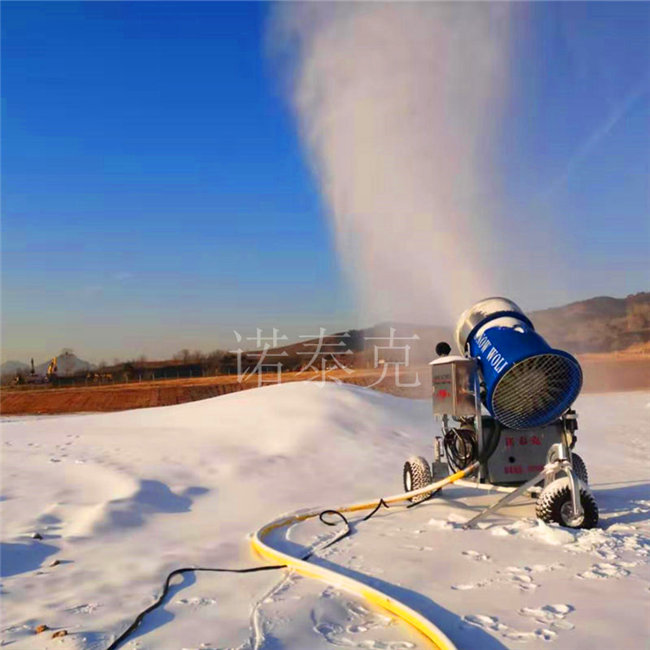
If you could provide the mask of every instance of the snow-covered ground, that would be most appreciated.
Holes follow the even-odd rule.
[[[105,414],[40,418],[5,418],[2,427],[2,643],[14,648],[105,648],[159,592],[163,577],[175,567],[193,565],[227,567],[250,566],[259,561],[250,554],[247,535],[281,513],[312,505],[333,506],[401,491],[402,461],[414,452],[429,455],[435,427],[428,402],[402,399],[348,385],[297,383],[248,391],[177,406]],[[583,395],[576,404],[581,417],[577,451],[585,458],[602,515],[598,530],[573,532],[536,523],[531,502],[510,508],[470,531],[458,525],[494,497],[465,488],[449,487],[442,497],[412,509],[394,508],[355,526],[353,535],[320,554],[319,560],[395,595],[433,620],[461,648],[643,648],[649,637],[650,568],[649,394]],[[174,586],[163,608],[151,614],[125,647],[166,650],[219,648],[314,649],[336,646],[398,650],[428,646],[414,631],[361,601],[319,582],[278,571],[245,575],[191,573]],[[316,521],[293,526],[285,543],[307,546],[333,531]],[[52,629],[37,636],[32,630],[41,623]],[[69,631],[64,638],[51,639],[57,628]]]

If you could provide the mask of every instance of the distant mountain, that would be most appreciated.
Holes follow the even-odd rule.
[[[29,364],[17,361],[10,361],[3,362],[0,366],[0,375],[14,375],[20,371],[29,371],[30,367]]]
[[[637,348],[650,341],[650,292],[642,292],[622,298],[598,297],[569,304],[565,306],[532,312],[530,316],[536,328],[552,345],[574,353],[620,351],[633,346]]]
[[[94,369],[94,365],[77,357],[72,351],[64,351],[57,356],[57,374],[62,377],[74,375],[79,372]],[[36,366],[35,370],[37,374],[45,375],[51,360],[51,359]]]
[[[644,292],[623,298],[599,297],[573,303],[560,307],[528,313],[537,331],[553,346],[574,353],[622,351],[631,348],[642,350],[650,340],[650,293]],[[403,360],[407,345],[410,362],[417,364],[433,359],[436,344],[441,341],[447,341],[455,351],[452,328],[399,322],[387,322],[366,329],[349,331],[326,336],[321,343],[321,352],[326,355],[336,352],[340,354],[348,350],[359,360],[359,354],[373,366],[375,357],[389,361]],[[319,344],[318,339],[311,339],[268,351],[268,357],[287,365],[307,363]],[[391,343],[391,328],[393,332],[393,339]],[[284,357],[273,357],[280,354]]]
[[[79,372],[94,369],[94,365],[77,357],[72,351],[65,351],[57,356],[58,376],[69,376]],[[25,363],[18,361],[8,361],[0,365],[0,375],[14,375],[18,372],[25,373],[29,373],[31,368],[30,364]],[[34,367],[37,375],[45,375],[51,360],[50,359]]]
[[[650,292],[642,292],[625,298],[597,297],[559,307],[531,312],[527,315],[531,318],[536,330],[553,346],[575,354],[620,351],[630,348],[641,350],[650,342]],[[446,328],[404,324],[394,326],[401,337],[414,332],[420,336],[420,341],[410,343],[414,360],[421,356],[432,358],[436,343],[441,340],[447,340],[455,350],[451,328]],[[386,334],[390,324],[385,324],[371,329]],[[401,341],[402,345],[409,342]],[[368,329],[363,334],[367,336]]]

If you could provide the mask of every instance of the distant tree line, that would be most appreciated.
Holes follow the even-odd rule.
[[[294,344],[275,350],[269,350],[265,358],[261,358],[262,350],[250,350],[239,353],[218,349],[206,353],[200,350],[183,348],[165,360],[150,360],[144,354],[124,360],[113,358],[111,364],[102,359],[93,369],[79,370],[70,376],[61,376],[50,378],[50,385],[106,384],[139,381],[202,377],[254,372],[261,363],[262,372],[274,373],[280,363],[282,372],[296,372],[308,369],[320,371],[324,365],[331,369],[338,366],[326,344],[321,353],[313,359],[314,343],[310,342],[308,348],[301,344]],[[372,367],[372,351],[363,351],[364,344],[362,332],[351,329],[345,338],[346,346],[336,357],[341,367]],[[22,379],[30,373],[26,369],[2,377],[2,384],[15,383],[17,375]],[[73,351],[66,349],[59,354]]]

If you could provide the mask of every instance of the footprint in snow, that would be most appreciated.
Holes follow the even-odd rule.
[[[598,563],[593,565],[590,569],[584,572],[576,574],[579,579],[602,579],[626,577],[631,573],[625,568],[623,568],[623,564],[627,565],[628,563]]]
[[[530,567],[521,567],[527,571],[529,570],[534,573],[541,572],[548,572],[553,571],[564,568],[566,566],[562,563],[548,564],[550,565],[539,564],[533,565]]]
[[[498,571],[498,573],[506,574],[498,581],[515,586],[524,591],[528,591],[537,589],[539,585],[535,584],[531,575],[532,569],[529,567],[508,567],[504,572]]]
[[[525,642],[534,640],[549,641],[554,641],[557,637],[557,633],[547,628],[539,628],[530,632],[516,630],[500,622],[498,617],[479,614],[474,615],[465,615],[461,621],[465,624],[496,632],[509,640]]]
[[[73,614],[90,614],[96,611],[102,605],[99,603],[90,602],[90,603],[83,604],[69,609],[65,610]]]
[[[530,566],[518,567],[508,567],[502,571],[495,571],[501,576],[496,579],[487,579],[471,584],[462,584],[450,586],[454,590],[467,590],[479,588],[487,586],[493,583],[502,584],[508,584],[515,586],[524,591],[530,591],[538,588],[531,575],[532,573],[549,572],[564,568],[565,565],[561,563],[548,564],[550,565],[539,564]],[[463,554],[477,553],[474,551],[463,552]],[[491,561],[488,555],[486,561]]]
[[[459,590],[463,591],[475,589],[484,587],[488,585],[493,581],[490,580],[483,580],[485,581],[480,581],[476,583],[470,584],[462,584],[450,586],[452,590]]]
[[[372,612],[362,604],[342,598],[342,593],[328,588],[321,593],[321,601],[312,609],[311,616],[314,631],[321,636],[329,643],[336,646],[362,648],[374,650],[410,650],[416,646],[408,641],[383,641],[372,639],[356,640],[353,635],[365,634],[374,629],[385,628],[391,625],[393,620],[388,616]]]
[[[427,546],[423,546],[412,544],[406,544],[399,547],[401,548],[410,550],[425,551],[433,551],[434,549],[433,547]]]
[[[179,599],[174,602],[181,605],[199,607],[204,606],[217,605],[217,599],[198,597],[188,598],[190,599],[185,598]]]
[[[554,641],[557,637],[557,633],[551,630],[545,628],[541,628],[530,632],[523,632],[515,630],[509,630],[502,635],[509,640],[525,642],[535,640],[545,641],[547,642]]]
[[[506,625],[499,623],[498,617],[496,617],[480,614],[474,615],[467,615],[463,617],[463,621],[474,626],[497,631],[504,631],[508,629]]]
[[[490,561],[491,559],[489,555],[472,550],[462,551],[462,554],[470,559],[478,561]]]
[[[521,608],[518,613],[523,616],[535,618],[537,622],[544,624],[549,623],[553,628],[564,630],[570,630],[574,628],[573,624],[565,620],[566,616],[575,610],[574,606],[567,604],[557,604],[553,605],[546,605],[539,608]]]

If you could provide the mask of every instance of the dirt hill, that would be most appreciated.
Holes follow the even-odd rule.
[[[628,351],[643,354],[650,343],[650,292],[642,292],[622,298],[598,297],[554,308],[532,312],[529,315],[537,331],[553,346],[577,354]],[[415,359],[433,358],[433,351],[438,341],[445,340],[452,344],[452,328],[402,324],[392,324],[400,336],[409,336],[416,332],[420,338],[416,341],[402,341],[396,345],[409,344]],[[387,336],[390,323],[361,331],[362,337]]]
[[[642,350],[650,340],[650,293],[642,292],[623,298],[598,297],[532,313],[531,318],[537,330],[553,345],[574,353],[599,352],[610,352],[630,349]]]

